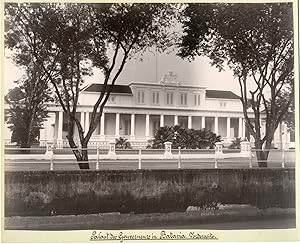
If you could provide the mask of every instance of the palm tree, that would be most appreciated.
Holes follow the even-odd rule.
[[[116,148],[123,149],[130,149],[132,148],[130,142],[126,139],[122,137],[118,137],[120,138],[116,138],[115,143],[116,141]]]

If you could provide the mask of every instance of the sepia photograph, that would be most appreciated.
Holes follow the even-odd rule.
[[[298,56],[297,1],[251,2],[167,2],[163,3],[113,2],[7,2],[2,3],[4,21],[2,61],[3,80],[2,84],[3,108],[2,140],[3,206],[2,223],[3,242],[16,242],[21,235],[33,237],[32,231],[47,232],[48,242],[69,240],[67,235],[60,237],[66,231],[85,231],[77,241],[165,241],[242,240],[244,237],[225,236],[226,231],[235,230],[244,231],[249,240],[296,240],[296,153],[298,149],[299,129],[298,113],[299,107]],[[252,234],[253,230],[275,230],[265,236]],[[280,230],[290,231],[288,235],[275,235]],[[42,237],[31,242],[43,242]]]

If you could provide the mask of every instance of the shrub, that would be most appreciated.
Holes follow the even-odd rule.
[[[235,138],[232,140],[232,144],[228,147],[231,149],[240,149],[241,145],[241,140],[242,142],[241,138]]]
[[[214,133],[207,129],[202,129],[200,130],[195,130],[195,134],[194,137],[197,143],[197,148],[202,149],[206,148],[210,148],[210,149],[214,148],[216,142],[220,142],[221,140],[221,136]]]
[[[116,144],[115,147],[119,149],[130,149],[132,148],[130,142],[126,139],[122,137],[120,137],[115,140]]]
[[[177,125],[175,126],[167,126],[159,128],[156,132],[153,139],[148,141],[148,147],[159,149],[164,148],[164,143],[168,141],[172,143],[172,148],[177,148],[179,147],[189,149],[212,148],[214,148],[216,142],[221,142],[221,136],[218,136],[214,133],[209,130],[205,129],[199,130],[189,129],[183,128]]]

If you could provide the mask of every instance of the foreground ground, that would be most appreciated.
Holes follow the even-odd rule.
[[[113,213],[84,215],[48,216],[38,217],[34,216],[20,217],[17,216],[5,218],[5,229],[40,230],[71,230],[116,229],[212,229],[219,230],[242,229],[281,229],[296,228],[295,209],[289,209],[271,208],[262,210],[248,205],[232,205],[224,209],[195,211],[182,213],[164,213],[142,214],[125,214]]]

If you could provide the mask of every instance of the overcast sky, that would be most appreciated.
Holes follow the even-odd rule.
[[[190,63],[188,60],[183,60],[179,57],[175,55],[175,52],[169,53],[157,53],[147,52],[144,56],[142,61],[135,59],[130,60],[126,65],[117,83],[118,84],[128,84],[133,81],[148,82],[156,83],[160,81],[164,73],[170,70],[175,72],[178,76],[178,80],[184,85],[194,85],[206,87],[208,89],[225,90],[229,90],[239,95],[239,85],[237,80],[233,77],[232,72],[228,69],[219,73],[217,68],[213,67],[209,64],[210,60],[204,57],[199,57]],[[5,80],[4,91],[6,93],[8,89],[14,87],[14,81],[21,77],[23,73],[21,69],[15,66],[10,59],[6,59],[5,66],[5,72],[4,76]],[[102,83],[103,77],[99,70],[94,70],[94,76],[86,78],[86,83]]]
[[[223,90],[228,90],[232,91],[238,95],[240,95],[238,80],[234,78],[232,73],[228,68],[221,72],[217,68],[213,67],[209,64],[210,60],[204,57],[199,57],[191,62],[182,59],[176,55],[177,50],[176,49],[172,52],[164,53],[151,52],[149,51],[143,55],[143,62],[138,57],[127,62],[123,71],[116,84],[128,84],[134,81],[139,82],[156,83],[160,81],[163,75],[168,71],[172,71],[176,73],[182,85],[194,85],[204,87],[208,89]],[[4,90],[5,94],[10,88],[15,87],[13,82],[21,77],[23,73],[20,69],[14,65],[10,59],[6,59],[5,66],[5,72],[4,76],[5,80]],[[87,77],[86,83],[103,83],[103,76],[99,70],[94,70],[94,75],[91,77]],[[181,32],[181,28],[180,24],[177,24],[171,28],[171,31]],[[10,55],[9,50],[6,50],[6,56]]]

